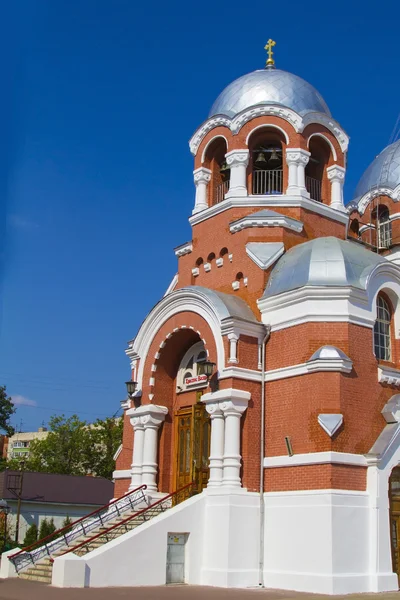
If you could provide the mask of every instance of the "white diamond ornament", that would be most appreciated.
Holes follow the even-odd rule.
[[[343,414],[318,414],[318,422],[320,425],[331,438],[343,423]]]

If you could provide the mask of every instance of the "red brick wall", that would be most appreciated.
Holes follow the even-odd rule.
[[[289,467],[269,468],[265,470],[265,484],[264,489],[268,492],[305,490],[320,489],[339,489],[365,491],[366,487],[366,468],[347,465],[327,464],[320,465],[310,465]]]

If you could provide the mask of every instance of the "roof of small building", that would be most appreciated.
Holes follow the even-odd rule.
[[[385,258],[374,253],[353,242],[343,240],[333,237],[322,237],[298,245],[292,248],[279,259],[272,272],[263,296],[270,297],[299,288],[306,286],[353,287],[365,290],[367,277],[378,264],[388,262]]]
[[[258,105],[280,105],[291,109],[302,115],[312,112],[319,112],[331,116],[328,106],[317,90],[308,82],[294,74],[274,68],[268,68],[255,71],[242,76],[231,83],[222,91],[215,101],[209,113],[209,118],[219,114],[233,117],[245,109]]]
[[[82,505],[95,505],[102,506],[108,503],[113,496],[114,486],[112,481],[100,477],[67,475],[33,472],[26,471],[23,475],[22,499],[26,501]],[[0,493],[2,498],[8,500],[17,499],[14,489],[19,487],[19,481],[20,471],[6,470],[0,473]]]

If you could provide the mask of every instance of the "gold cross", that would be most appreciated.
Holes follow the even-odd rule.
[[[272,59],[273,53],[272,49],[276,44],[276,42],[271,39],[269,39],[265,47],[263,48],[267,51],[268,55],[268,59],[266,62],[266,66],[274,66],[275,62],[273,58]]]

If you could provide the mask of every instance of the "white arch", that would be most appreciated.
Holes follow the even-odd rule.
[[[273,124],[262,124],[255,127],[251,130],[247,136],[245,142],[247,147],[251,135],[257,130],[262,128],[275,129],[281,132],[284,136],[287,146],[289,143],[289,138],[287,134],[284,129],[277,125]]]
[[[206,153],[207,150],[211,143],[215,141],[216,139],[220,138],[224,139],[226,143],[227,150],[228,152],[228,141],[226,137],[220,134],[218,134],[209,140],[205,146],[202,153],[201,162],[203,164],[205,159]]]
[[[337,154],[335,148],[330,140],[324,134],[317,132],[315,132],[310,135],[307,141],[307,146],[308,150],[309,148],[310,141],[312,137],[318,137],[322,138],[325,142],[327,142],[331,150],[333,158],[336,163],[337,159]]]

